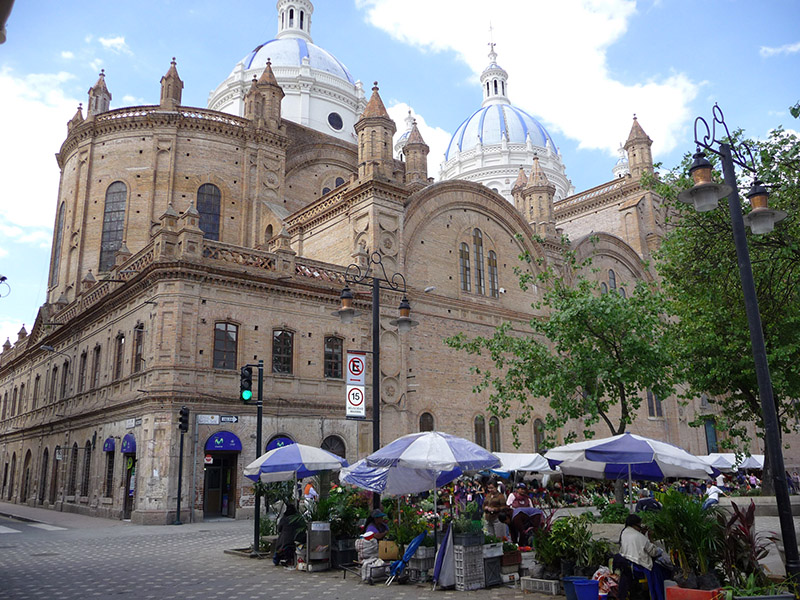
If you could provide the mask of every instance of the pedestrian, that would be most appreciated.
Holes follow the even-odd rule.
[[[715,485],[709,485],[706,490],[706,499],[703,504],[702,507],[704,510],[718,503],[720,495],[726,495],[723,491]],[[709,479],[709,484],[711,483]]]
[[[497,490],[497,481],[490,481],[487,485],[487,491],[484,498],[483,509],[485,528],[486,533],[501,539],[507,536],[507,529],[505,524],[501,522],[499,518],[501,514],[507,512],[506,497]]]

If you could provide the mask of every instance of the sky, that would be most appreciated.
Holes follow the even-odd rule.
[[[731,128],[742,128],[749,137],[762,138],[777,126],[800,130],[787,108],[800,100],[800,4],[793,0],[321,0],[316,1],[310,29],[314,43],[333,53],[368,90],[378,81],[381,95],[401,134],[408,109],[412,111],[430,148],[429,174],[435,176],[450,136],[481,104],[480,72],[488,65],[488,42],[495,42],[499,64],[509,72],[509,100],[538,119],[556,141],[570,178],[578,192],[610,180],[619,145],[626,140],[634,114],[653,141],[653,159],[671,168],[692,148],[694,117],[710,119],[713,103],[719,103]],[[206,107],[208,95],[254,47],[273,38],[278,26],[274,0],[142,0],[135,2],[29,0],[15,4],[7,25],[8,41],[0,47],[0,274],[8,279],[0,285],[0,341],[15,340],[23,323],[29,330],[45,298],[59,175],[55,157],[67,133],[66,125],[104,68],[113,108],[159,102],[160,81],[174,55],[184,85],[182,105]]]

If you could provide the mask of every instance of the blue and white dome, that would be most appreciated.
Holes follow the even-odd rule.
[[[508,73],[496,63],[497,56],[492,43],[489,66],[482,72],[480,80],[483,92],[482,106],[461,123],[450,140],[440,172],[440,179],[463,179],[482,183],[513,203],[511,191],[516,180],[520,167],[529,168],[533,165],[534,158],[538,158],[540,166],[547,178],[556,187],[555,200],[561,199],[571,194],[573,190],[554,140],[541,123],[524,110],[512,105],[508,97]]]
[[[497,103],[482,107],[476,111],[459,126],[452,138],[445,154],[446,161],[457,153],[474,148],[480,144],[484,146],[500,144],[505,140],[508,144],[527,144],[529,136],[531,144],[538,147],[555,149],[555,142],[543,126],[534,118],[523,110],[510,104],[501,104]]]
[[[354,124],[366,105],[366,100],[361,82],[355,80],[347,68],[329,52],[313,43],[310,32],[311,18],[314,8],[311,0],[278,0],[278,31],[275,38],[258,46],[237,63],[230,75],[209,95],[208,108],[240,116],[244,116],[244,97],[252,84],[253,78],[259,78],[269,60],[274,74],[285,95],[281,104],[281,113],[283,118],[349,142],[355,142]]]

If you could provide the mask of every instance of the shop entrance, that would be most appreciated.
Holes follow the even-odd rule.
[[[214,452],[208,454],[213,461],[209,464],[205,464],[204,469],[205,474],[204,493],[204,518],[226,517],[235,518],[236,497],[235,499],[238,452]]]
[[[122,516],[123,520],[127,520],[131,519],[132,513],[135,509],[136,491],[136,470],[137,466],[136,451],[136,442],[135,437],[131,434],[126,434],[122,441],[121,448],[121,452],[123,456],[123,507]]]

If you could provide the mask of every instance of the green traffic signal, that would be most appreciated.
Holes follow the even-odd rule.
[[[242,400],[246,401],[251,399],[252,397],[252,391],[250,390],[243,390],[241,393]]]
[[[246,365],[240,368],[240,396],[243,401],[249,401],[252,397],[252,377],[253,371],[252,367]]]

